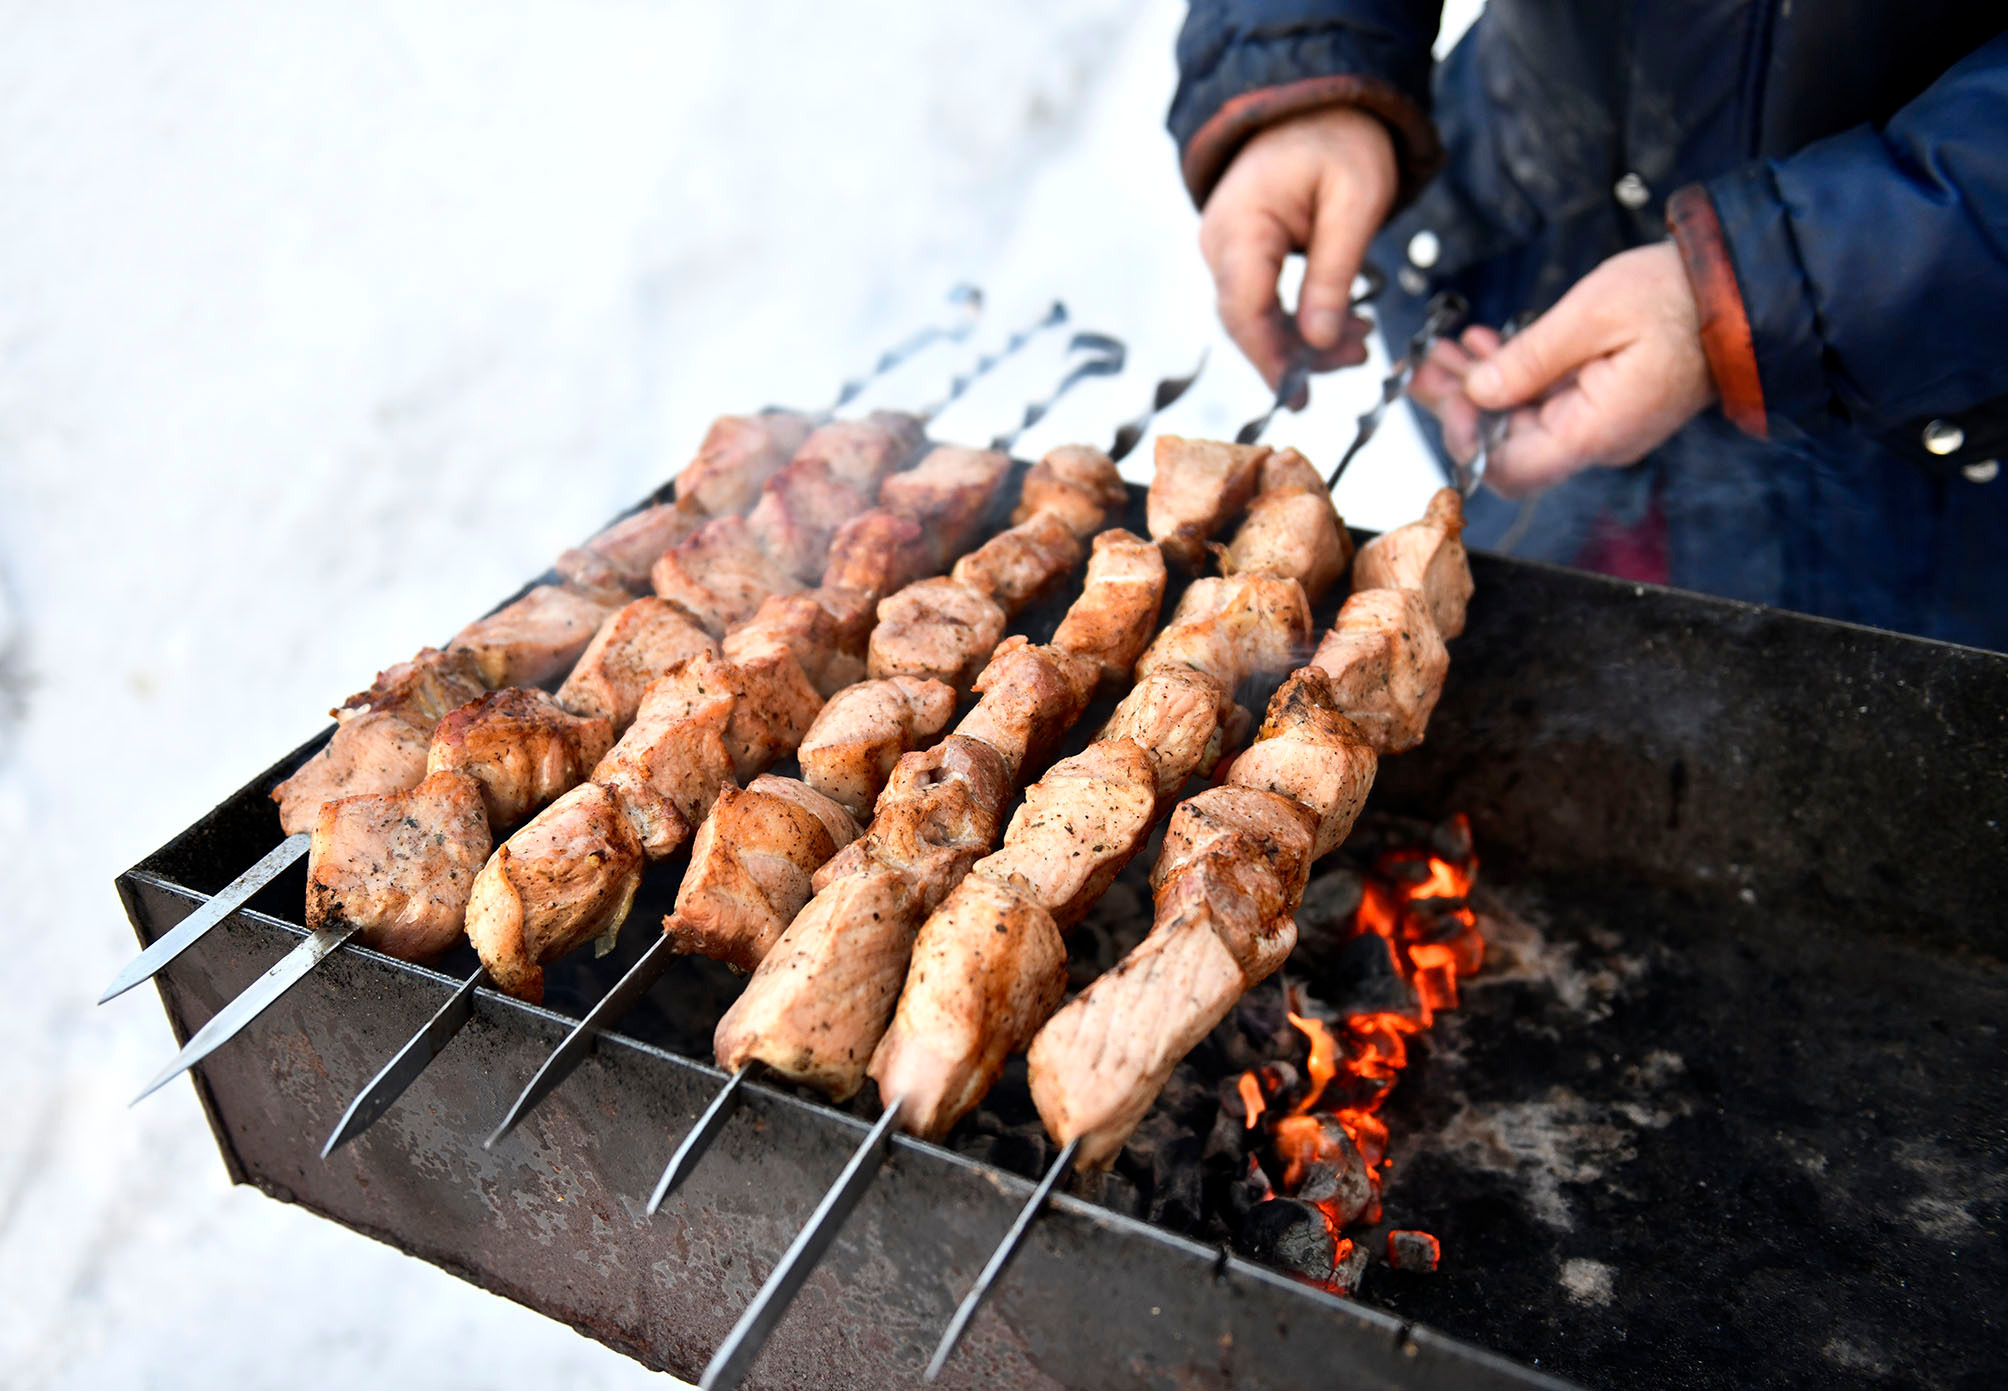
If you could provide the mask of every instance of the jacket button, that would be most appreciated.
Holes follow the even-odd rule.
[[[1651,188],[1637,172],[1627,172],[1614,184],[1613,193],[1619,204],[1629,210],[1636,211],[1644,208],[1651,200]]]
[[[1412,265],[1423,270],[1431,269],[1439,260],[1441,249],[1439,238],[1432,230],[1424,229],[1416,233],[1409,241],[1407,247],[1407,256]]]
[[[1963,467],[1962,474],[1969,481],[1976,484],[1985,484],[1994,481],[2000,471],[2000,462],[1994,458],[1968,464]]]
[[[1429,281],[1423,274],[1412,266],[1402,265],[1397,272],[1396,280],[1403,291],[1409,295],[1419,297],[1429,289]]]
[[[1921,438],[1925,448],[1934,455],[1945,456],[1957,452],[1965,442],[1964,430],[1957,425],[1942,419],[1934,419],[1923,427]]]

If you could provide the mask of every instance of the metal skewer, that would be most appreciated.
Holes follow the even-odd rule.
[[[974,1285],[958,1307],[927,1366],[924,1377],[931,1382],[937,1378],[992,1287],[1015,1255],[1034,1219],[1046,1204],[1054,1190],[1072,1170],[1078,1155],[1081,1141],[1077,1136],[1062,1149],[1014,1220],[1013,1224],[985,1264]]]
[[[1056,300],[1039,320],[1014,332],[999,348],[981,356],[966,370],[953,379],[945,396],[939,401],[914,413],[925,422],[930,422],[965,393],[975,383],[1001,363],[1013,356],[1042,331],[1065,324],[1068,320],[1068,312],[1064,303]]]
[[[897,1100],[883,1112],[712,1359],[698,1384],[703,1391],[734,1387],[750,1367],[770,1333],[861,1198],[881,1165],[902,1105]]]
[[[311,841],[310,832],[293,833],[124,967],[97,1001],[101,1005],[151,978],[242,905],[280,873],[307,854]],[[952,288],[947,299],[959,315],[949,326],[933,325],[916,331],[880,355],[869,371],[844,383],[834,404],[815,418],[824,422],[860,394],[871,383],[937,342],[959,342],[967,338],[981,318],[985,297],[980,287],[965,283]],[[1015,337],[1001,353],[983,361],[965,378],[958,378],[947,401],[952,401],[977,377],[1023,345],[1030,333]],[[1037,328],[1047,327],[1055,311],[1064,320],[1065,308],[1057,303]]]
[[[1307,349],[1298,352],[1287,365],[1268,411],[1245,424],[1236,434],[1235,443],[1246,446],[1256,443],[1277,414],[1286,409],[1294,409],[1294,403],[1305,391],[1311,371],[1311,355]],[[1357,310],[1378,297],[1386,286],[1385,274],[1377,267],[1370,263],[1363,265],[1357,277],[1358,284],[1350,297],[1348,309]]]
[[[1380,396],[1374,405],[1359,417],[1355,437],[1328,477],[1328,489],[1335,488],[1352,461],[1374,436],[1391,406],[1401,397],[1434,343],[1468,315],[1468,305],[1462,296],[1453,291],[1441,291],[1428,302],[1422,324],[1411,338],[1406,352],[1383,381]]]
[[[1066,374],[1045,399],[1027,405],[1018,427],[994,437],[991,449],[1007,452],[1025,432],[1038,423],[1072,387],[1086,378],[1117,375],[1123,370],[1127,357],[1127,346],[1119,339],[1099,333],[1080,332],[1069,343],[1068,354],[1089,350],[1095,354],[1084,359]]]
[[[345,1112],[322,1149],[322,1159],[372,1125],[444,1049],[471,1017],[474,991],[488,979],[485,967],[478,967],[416,1035],[374,1076]]]

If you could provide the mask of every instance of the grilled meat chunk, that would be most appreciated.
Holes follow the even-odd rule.
[[[728,664],[704,655],[678,664],[647,689],[632,726],[593,770],[592,779],[606,789],[631,829],[632,836],[653,860],[668,857],[694,834],[719,792],[734,776],[734,762],[725,737],[739,701],[739,691],[723,670]]]
[[[518,687],[490,693],[447,714],[436,729],[428,751],[427,774],[451,770],[468,775],[479,786],[490,826],[498,833],[513,826],[578,783],[613,745],[612,722],[604,717],[573,715],[545,691]]]
[[[675,480],[676,498],[702,515],[716,517],[746,512],[755,504],[765,483],[783,469],[810,438],[814,422],[800,413],[775,410],[752,416],[721,416],[713,422],[696,455]],[[636,580],[645,577],[654,560],[679,538],[671,537],[645,555],[646,543],[623,547],[624,537],[609,543],[608,539],[621,523],[586,544],[611,556],[622,553]]]
[[[583,596],[561,586],[540,586],[488,617],[470,624],[452,639],[448,649],[470,653],[478,665],[484,682],[492,689],[540,684],[571,666],[615,607]]]
[[[976,536],[991,502],[1010,467],[1010,458],[1001,452],[944,445],[934,447],[913,469],[887,477],[877,491],[880,508],[920,523],[929,570],[939,570],[960,554]]]
[[[615,582],[630,589],[646,588],[651,567],[663,553],[693,535],[710,517],[694,500],[659,503],[621,519],[582,545],[563,552],[553,567],[566,582],[596,589]]]
[[[1331,676],[1338,706],[1363,731],[1379,755],[1402,752],[1419,744],[1448,672],[1448,653],[1419,591],[1411,589],[1374,588],[1355,591],[1341,608],[1336,622],[1317,649],[1311,663]]]
[[[734,516],[709,522],[696,535],[663,554],[653,566],[652,581],[657,594],[676,605],[713,637],[722,637],[729,629],[751,618],[769,596],[801,590],[802,584],[762,546],[748,519]]]
[[[692,843],[691,861],[680,886],[674,911],[664,919],[664,931],[684,952],[709,956],[741,971],[752,971],[811,896],[811,876],[844,844],[855,838],[857,828],[846,812],[825,800],[820,816],[806,801],[818,795],[799,783],[763,775],[746,789],[724,788]],[[845,829],[840,841],[829,828],[834,821]]]
[[[986,594],[955,579],[942,577],[910,584],[878,604],[878,623],[869,639],[867,671],[874,680],[902,676],[941,681],[959,690],[967,690],[1004,631],[1006,611]]]
[[[1230,784],[1284,795],[1312,812],[1318,818],[1313,860],[1338,847],[1355,823],[1373,783],[1377,760],[1365,733],[1343,714],[1336,682],[1314,665],[1292,674],[1273,697],[1256,742],[1235,759],[1225,779]]]
[[[1423,518],[1378,536],[1362,548],[1355,569],[1354,587],[1358,592],[1374,588],[1409,589],[1419,592],[1441,638],[1455,638],[1463,631],[1466,608],[1473,589],[1466,552],[1461,540],[1463,526],[1462,499],[1455,489],[1445,488],[1433,495]]]
[[[796,750],[804,783],[859,817],[867,815],[898,758],[921,742],[930,740],[945,727],[955,708],[954,690],[938,681],[902,676],[888,679],[864,681],[838,692],[826,703]]]
[[[1303,586],[1306,596],[1314,605],[1344,572],[1352,557],[1351,540],[1321,481],[1316,489],[1289,489],[1259,492],[1249,503],[1246,516],[1229,543],[1218,552],[1223,576],[1258,571],[1295,579]]]
[[[845,522],[834,534],[822,580],[826,587],[846,589],[869,595],[872,603],[939,568],[933,561],[933,548],[926,543],[922,523],[880,507]]]
[[[724,657],[736,663],[753,663],[764,654],[788,651],[819,693],[828,695],[857,681],[863,674],[862,654],[846,649],[840,618],[825,605],[823,590],[810,590],[795,594],[774,596],[765,601],[749,621],[726,636],[722,649]]]
[[[466,914],[466,933],[492,980],[507,993],[534,1003],[542,1002],[544,966],[589,940],[598,939],[601,954],[610,949],[639,885],[645,860],[642,847],[609,790],[589,781],[565,794],[499,846],[475,879]]]
[[[719,644],[671,603],[654,595],[631,601],[603,623],[556,696],[560,705],[576,714],[609,719],[617,736],[633,722],[646,688],[680,660],[701,653],[719,655]]]
[[[826,462],[802,457],[770,481],[747,521],[748,532],[775,565],[802,583],[813,583],[823,575],[836,531],[846,521],[871,509],[873,489],[837,479]]]
[[[1147,527],[1151,537],[1165,549],[1167,555],[1189,571],[1197,571],[1203,559],[1205,540],[1243,509],[1255,491],[1262,467],[1273,451],[1265,445],[1244,446],[1166,436],[1158,437],[1155,448],[1155,471],[1146,502]]]
[[[1074,654],[1056,646],[1034,645],[1021,635],[1014,635],[1000,643],[972,688],[982,697],[957,728],[957,735],[980,740],[999,752],[1014,783],[1026,763],[1038,764],[1051,756],[1059,740],[1088,703],[1101,672],[1093,657]]]
[[[912,947],[911,962],[892,1022],[874,1051],[868,1069],[886,1103],[900,1100],[902,1129],[938,1140],[989,1091],[1011,1053],[1024,1045],[1065,996],[1067,951],[1057,924],[1035,898],[1012,885],[972,872],[927,919]]]
[[[430,963],[459,941],[473,882],[490,849],[490,828],[479,787],[461,772],[435,771],[409,790],[349,797],[325,803],[318,809],[309,854],[306,922],[313,931],[355,924],[361,943],[407,961]]]
[[[797,450],[797,459],[812,460],[824,465],[830,477],[868,493],[875,492],[883,480],[913,459],[924,443],[925,423],[914,415],[892,411],[876,411],[864,420],[831,421],[817,427]]]
[[[971,874],[1009,883],[1048,911],[1061,928],[1071,928],[1097,899],[1147,838],[1156,815],[1156,769],[1147,752],[1126,739],[1099,740],[1080,753],[1056,763],[1030,789],[1006,829],[1002,847],[972,867]]]
[[[447,712],[480,696],[488,688],[482,679],[481,668],[472,653],[424,648],[408,662],[396,664],[379,673],[371,687],[350,697],[330,714],[341,722],[368,713],[390,714],[428,733]]]
[[[1300,585],[1293,580],[1259,572],[1222,578],[1202,578],[1189,585],[1172,619],[1135,666],[1139,682],[1157,671],[1185,669],[1207,674],[1229,692],[1253,674],[1289,671],[1308,644],[1311,628],[1309,608]]]
[[[1098,741],[1127,740],[1144,750],[1152,762],[1159,809],[1169,805],[1192,773],[1207,771],[1207,759],[1221,725],[1236,708],[1231,697],[1219,682],[1197,671],[1169,668],[1152,673],[1137,681],[1098,734]]]
[[[375,793],[392,793],[412,789],[424,776],[431,729],[418,727],[393,714],[368,709],[339,723],[328,743],[291,776],[276,786],[270,796],[279,804],[281,825],[288,835],[312,830],[321,805],[338,798]]]
[[[1007,613],[1014,613],[1069,574],[1081,561],[1080,542],[1059,515],[1041,512],[990,539],[982,547],[958,560],[950,573],[956,581],[993,599]]]
[[[1216,788],[1190,799],[1175,812],[1153,880],[1157,887],[1155,923],[1149,936],[1121,963],[1051,1017],[1029,1048],[1031,1092],[1049,1133],[1063,1143],[1082,1138],[1081,1163],[1095,1168],[1109,1164],[1153,1102],[1171,1070],[1247,991],[1279,967],[1297,940],[1294,913],[1308,869],[1316,827],[1311,813],[1284,797],[1241,788]]]
[[[1064,445],[1051,450],[1027,472],[1020,491],[1020,502],[1011,519],[1015,526],[1042,512],[1057,515],[1079,539],[1085,539],[1100,530],[1110,517],[1118,515],[1127,505],[1128,493],[1115,464],[1105,452],[1088,445]]]
[[[1160,548],[1124,530],[1109,530],[1095,537],[1080,598],[1071,606],[1053,635],[1053,646],[1069,651],[1093,654],[1099,664],[1102,689],[1117,689],[1128,682],[1130,670],[1156,629],[1168,575]]]

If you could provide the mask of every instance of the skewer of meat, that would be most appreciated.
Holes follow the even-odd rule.
[[[678,904],[685,921],[717,917],[725,883],[742,890],[757,879],[780,928],[800,904],[784,904],[789,857],[836,850],[853,834],[817,792],[855,796],[873,761],[887,768],[903,749],[937,731],[952,709],[953,692],[935,683],[900,677],[848,687],[811,729],[801,756],[806,783],[765,779],[757,797],[720,779],[722,768],[743,779],[788,750],[800,723],[762,730],[761,719],[779,707],[810,713],[809,696],[788,675],[797,665],[824,694],[849,670],[852,616],[869,613],[871,598],[916,570],[946,563],[984,512],[1002,470],[996,452],[937,450],[915,471],[886,479],[881,508],[836,530],[824,585],[815,592],[768,596],[750,623],[726,638],[721,663],[680,671],[683,692],[658,691],[596,777],[600,792],[582,789],[512,844],[542,829],[547,872],[502,875],[492,860],[469,917],[469,938],[508,950],[541,930],[540,955],[555,955],[583,940],[597,922],[609,931],[625,916],[636,875],[615,811],[642,840],[642,860],[669,854],[710,797],[719,797],[698,833]],[[371,1124],[443,1048],[467,1016],[474,988],[500,972],[492,954],[441,1011],[360,1093],[329,1139],[324,1155]],[[681,947],[668,940],[656,944],[578,1027],[532,1082],[490,1144],[575,1066],[602,1029],[641,997]],[[1121,345],[1097,338],[1098,353],[1083,360],[1025,417],[1030,420],[1079,379],[1119,368]],[[738,702],[729,717],[717,703],[690,697],[708,681]],[[788,839],[763,862],[752,847],[754,829]],[[695,750],[697,767],[667,765],[661,756]],[[582,684],[595,654],[590,650],[561,695]],[[802,819],[812,805],[825,823],[827,842]],[[1175,400],[1189,379],[1159,386],[1161,401]],[[1015,530],[990,544],[1015,555]],[[1034,488],[1047,470],[1032,469]]]
[[[914,594],[946,586],[995,612],[997,625],[1079,566],[1081,536],[1101,527],[1107,508],[1126,495],[1113,463],[1097,451],[1063,446],[1029,471],[1016,523],[955,564],[955,579],[916,581],[880,602],[871,635],[872,679],[838,694],[801,741],[805,791],[829,790],[846,797],[858,812],[878,798],[881,811],[871,834],[884,818],[886,778],[912,783],[916,775],[899,760],[916,738],[932,739],[953,711],[956,694],[989,682],[957,654],[929,662],[926,654],[959,650],[968,638],[968,625],[941,616],[938,607],[913,602]],[[716,830],[719,806],[712,806],[699,836],[710,834],[703,863],[696,854],[661,938],[562,1043],[526,1087],[488,1140],[498,1142],[575,1068],[597,1037],[639,999],[677,956],[698,953],[753,971],[809,899],[807,872],[822,882],[826,862],[854,840],[856,831],[833,842],[795,835],[786,818],[766,818],[764,825],[778,837],[771,847],[758,840],[759,820],[735,798],[724,807],[739,829],[730,836]],[[757,903],[707,887],[728,867],[772,855],[805,871],[800,895],[761,895]],[[880,668],[880,639],[895,626],[908,661],[892,671]],[[1098,593],[1109,584],[1102,538],[1088,570],[1087,588]],[[1057,522],[1048,498],[1062,506],[1074,520]],[[744,911],[721,911],[726,900],[737,902]]]
[[[1063,1149],[964,1299],[930,1362],[928,1377],[936,1375],[1053,1189],[1077,1162],[1106,1168],[1148,1110],[1176,1064],[1252,988],[1280,966],[1297,941],[1295,917],[1312,862],[1344,841],[1365,801],[1378,758],[1419,743],[1448,671],[1445,639],[1461,633],[1472,585],[1461,540],[1462,502],[1454,489],[1434,495],[1423,519],[1374,539],[1357,557],[1353,592],[1309,664],[1293,673],[1273,697],[1255,743],[1235,759],[1223,782],[1178,806],[1152,877],[1157,913],[1151,933],[1125,959],[1045,1022],[1029,1049],[1032,1094],[1048,1132]]]
[[[541,963],[601,929],[604,950],[638,883],[638,861],[619,877],[627,892],[611,903],[590,894],[607,876],[589,876],[586,885],[567,882],[582,852],[590,856],[644,848],[667,854],[675,843],[655,844],[677,812],[657,795],[643,797],[641,843],[617,822],[612,801],[591,802],[590,783],[559,799],[546,813],[565,807],[569,820],[552,824],[544,813],[510,839],[513,846],[539,830],[531,878],[551,933],[526,939],[517,881],[491,864],[468,885],[459,870],[487,832],[428,784],[423,807],[434,818],[431,837],[406,835],[416,817],[393,815],[383,800],[408,801],[420,790],[344,799],[324,806],[314,832],[310,884],[335,880],[331,890],[309,895],[309,911],[324,918],[306,942],[210,1020],[144,1091],[142,1097],[225,1043],[343,942],[361,932],[370,944],[436,953],[451,939],[451,922],[466,907],[470,934],[492,979],[533,997],[541,990]],[[819,450],[816,435],[764,487],[742,539],[801,568],[829,556],[847,506],[858,507],[921,437],[919,418],[903,416],[904,429],[877,421]],[[798,600],[745,625],[755,647],[727,655],[728,705],[699,681],[696,690],[708,712],[737,711],[729,731],[750,749],[802,733],[787,724],[791,712],[821,698],[809,684],[799,652],[825,677],[828,656],[856,635],[875,595],[821,589],[819,596],[853,601],[851,609]],[[947,545],[968,533],[983,509],[964,506],[965,495],[998,482],[1009,460],[993,451],[936,450],[949,462],[926,470],[930,483],[913,494]],[[727,517],[708,525],[669,554],[702,549],[712,529],[740,522]],[[512,651],[522,645],[517,628],[486,634],[491,647]],[[646,793],[658,767],[641,768],[632,791]],[[882,549],[897,539],[883,531],[865,542]],[[895,514],[888,519],[918,533],[919,521]],[[421,891],[376,892],[387,881]],[[734,773],[748,776],[743,757],[735,753]],[[674,668],[701,667],[708,657],[701,655]],[[484,921],[500,931],[483,934],[476,929]],[[729,589],[743,600],[744,584]]]
[[[1011,1053],[1023,1047],[1060,1002],[1066,981],[1064,933],[1081,919],[1142,845],[1190,775],[1206,772],[1222,745],[1222,715],[1234,719],[1233,693],[1253,675],[1281,676],[1295,663],[1308,639],[1310,610],[1345,568],[1351,544],[1313,466],[1291,449],[1262,458],[1257,490],[1230,544],[1214,548],[1225,576],[1193,587],[1182,610],[1136,666],[1136,685],[1091,746],[1054,766],[1027,794],[998,851],[980,862],[922,926],[892,1024],[877,1044],[868,1069],[884,1104],[900,1103],[904,1131],[937,1141],[989,1091]]]
[[[336,707],[337,728],[329,743],[274,792],[287,838],[122,969],[99,999],[100,1005],[150,978],[308,851],[312,823],[321,803],[339,796],[408,789],[422,779],[428,740],[444,712],[480,694],[482,633],[462,632],[459,655],[426,648],[410,661],[385,670],[370,689]],[[604,605],[616,605],[615,586],[635,587],[663,550],[712,516],[752,507],[763,483],[791,459],[815,425],[826,422],[872,382],[934,343],[966,339],[980,314],[984,296],[975,286],[959,285],[948,296],[958,313],[952,323],[919,329],[880,355],[868,372],[845,382],[834,404],[816,417],[773,409],[751,417],[722,417],[713,423],[694,461],[677,478],[673,500],[629,515],[560,557],[555,567],[563,584],[552,588]],[[530,606],[556,626],[550,637],[562,649],[566,615],[554,611],[563,602],[546,595]],[[998,353],[979,361],[977,375],[1026,341],[1021,331]],[[1039,326],[1065,319],[1058,305]],[[952,400],[967,382],[959,378]]]

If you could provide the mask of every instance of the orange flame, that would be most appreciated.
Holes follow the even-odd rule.
[[[1290,1112],[1294,1115],[1301,1115],[1310,1111],[1336,1073],[1337,1042],[1321,1020],[1304,1018],[1293,1011],[1286,1011],[1289,1022],[1305,1034],[1309,1040],[1310,1050],[1307,1068],[1312,1085],[1310,1091]]]
[[[1253,1130],[1267,1106],[1256,1072],[1250,1071],[1242,1074],[1237,1085],[1246,1113],[1246,1128]]]

